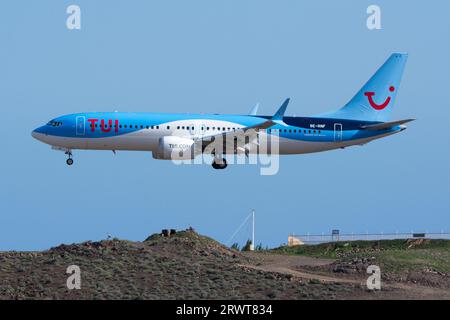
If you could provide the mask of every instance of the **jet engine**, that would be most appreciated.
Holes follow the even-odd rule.
[[[173,160],[178,160],[193,159],[195,156],[195,144],[193,140],[188,138],[184,138],[175,136],[164,136],[159,139],[157,150],[152,153],[154,159]]]

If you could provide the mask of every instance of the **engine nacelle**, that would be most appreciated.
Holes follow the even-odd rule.
[[[195,144],[193,140],[188,138],[184,138],[175,136],[166,136],[160,138],[158,144],[157,151],[152,153],[154,159],[173,160],[178,160],[193,159],[195,156]]]

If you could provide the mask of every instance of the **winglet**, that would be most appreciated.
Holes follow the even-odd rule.
[[[257,103],[251,110],[249,113],[249,115],[257,115],[258,110],[259,106],[259,103]]]
[[[283,103],[278,110],[271,119],[273,121],[282,121],[283,119],[284,114],[290,101],[290,98],[287,98]]]

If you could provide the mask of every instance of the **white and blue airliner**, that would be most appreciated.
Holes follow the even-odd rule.
[[[227,166],[226,155],[243,154],[247,155],[262,152],[270,154],[276,153],[282,155],[318,152],[358,145],[363,145],[371,141],[401,132],[406,128],[405,124],[415,119],[389,121],[407,59],[407,54],[394,53],[345,106],[336,111],[316,116],[306,117],[283,116],[290,99],[286,99],[274,116],[257,115],[257,106],[247,115],[205,114],[138,113],[120,112],[91,112],[66,115],[55,118],[32,132],[33,137],[49,145],[54,149],[64,151],[67,156],[67,165],[73,165],[72,151],[76,149],[103,150],[119,150],[150,151],[155,159],[171,160],[176,155],[178,159],[192,159],[198,155],[207,152],[213,156],[212,166],[216,169],[222,169]],[[277,149],[269,147],[261,151],[259,140],[277,141]]]

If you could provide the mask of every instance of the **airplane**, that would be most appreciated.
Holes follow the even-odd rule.
[[[389,121],[408,56],[406,53],[393,53],[368,81],[345,106],[335,111],[315,116],[307,117],[285,116],[285,112],[290,99],[286,99],[273,116],[257,115],[258,104],[246,115],[207,114],[134,113],[124,112],[89,112],[66,115],[52,119],[47,124],[32,130],[32,137],[49,145],[54,149],[64,151],[68,157],[66,161],[67,165],[73,165],[73,150],[78,149],[93,150],[110,150],[114,152],[120,150],[151,151],[154,159],[194,159],[198,154],[209,153],[213,156],[212,166],[215,170],[227,168],[226,156],[232,154],[242,154],[246,156],[260,152],[283,155],[311,153],[362,145],[375,140],[398,133],[406,129],[405,124],[416,119]],[[269,148],[261,148],[261,140],[271,142]],[[272,142],[277,142],[277,148],[272,147]]]

